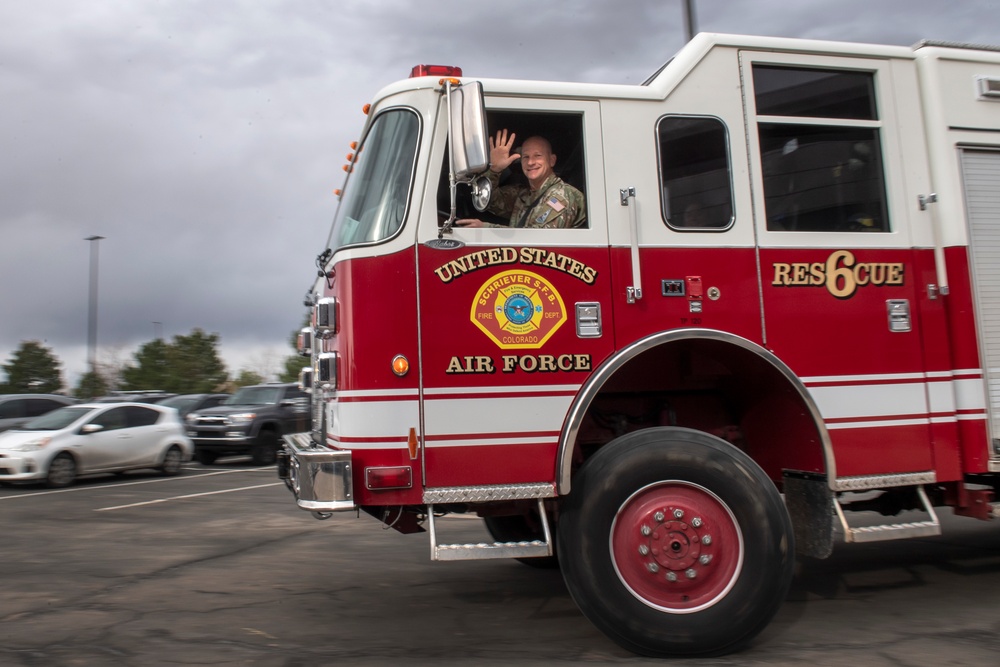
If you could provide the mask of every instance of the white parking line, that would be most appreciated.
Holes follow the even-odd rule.
[[[124,505],[110,507],[100,508],[93,510],[99,512],[117,510],[161,503],[177,500],[241,491],[270,487],[285,484],[280,481],[279,482],[253,486],[184,495],[147,501]]]
[[[228,470],[190,475],[167,477],[130,482],[121,482],[97,486],[75,487],[46,491],[41,491],[17,495],[0,497],[0,501],[22,498],[28,498],[56,494],[88,491],[137,485],[185,480],[197,477],[250,472],[269,471],[273,473],[274,466],[263,468]]]

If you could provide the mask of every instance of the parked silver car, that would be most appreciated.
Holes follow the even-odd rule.
[[[187,436],[176,410],[153,404],[129,403],[94,404],[90,403],[64,407],[31,420],[17,428],[0,434],[0,482],[41,480],[51,487],[67,487],[80,475],[150,468],[156,468],[166,475],[179,474],[182,463],[191,459],[194,445]]]

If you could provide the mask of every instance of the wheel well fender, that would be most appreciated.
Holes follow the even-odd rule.
[[[646,376],[650,368],[661,368],[668,362],[675,363],[680,356],[700,355],[720,362],[725,367],[730,385],[764,379],[773,392],[794,403],[810,433],[810,439],[816,439],[820,451],[817,455],[828,480],[836,479],[836,467],[831,441],[817,404],[800,378],[775,354],[750,340],[730,333],[707,329],[679,329],[650,335],[622,349],[604,361],[589,378],[573,400],[560,436],[556,460],[556,482],[558,495],[570,493],[574,459],[584,421],[595,402],[603,393],[629,387],[629,373],[641,369]],[[674,388],[669,378],[663,380],[665,389]]]
[[[257,427],[256,431],[253,435],[253,438],[257,438],[264,434],[269,432],[273,434],[278,438],[281,434],[281,428],[276,422],[270,421],[263,422]]]

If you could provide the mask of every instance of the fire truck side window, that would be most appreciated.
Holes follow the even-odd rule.
[[[725,230],[733,223],[733,203],[727,134],[725,126],[719,119],[707,117],[668,116],[660,119],[657,126],[662,211],[664,219],[671,228],[682,230]]]
[[[764,188],[767,229],[771,231],[868,232],[889,232],[880,132],[873,73],[867,72],[800,68],[754,64],[753,75]]]
[[[383,241],[395,235],[401,227],[408,205],[420,127],[417,115],[408,109],[397,109],[382,113],[374,121],[351,167],[351,175],[331,233],[330,247],[334,250],[350,245]]]
[[[586,200],[587,186],[585,167],[583,120],[583,112],[544,112],[504,109],[488,109],[486,113],[489,136],[495,137],[498,131],[505,129],[516,135],[515,151],[520,151],[522,142],[532,136],[541,136],[548,140],[557,159],[554,171],[558,177],[581,192]],[[510,224],[510,217],[492,214],[489,210],[481,212],[474,210],[471,201],[471,191],[468,186],[459,183],[457,202],[457,218],[477,218],[489,223],[504,225]],[[441,171],[437,199],[437,207],[439,214],[439,225],[446,219],[450,206],[448,186],[448,163],[446,158]],[[502,172],[499,179],[499,186],[527,186],[527,180],[522,171],[519,160]]]

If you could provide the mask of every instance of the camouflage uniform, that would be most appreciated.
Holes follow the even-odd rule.
[[[586,227],[586,212],[584,195],[577,189],[563,181],[556,175],[549,176],[538,191],[532,191],[525,185],[510,185],[498,188],[499,175],[489,169],[488,176],[493,186],[488,211],[495,214],[510,217],[509,225],[487,225],[493,227],[561,228],[575,228]]]

